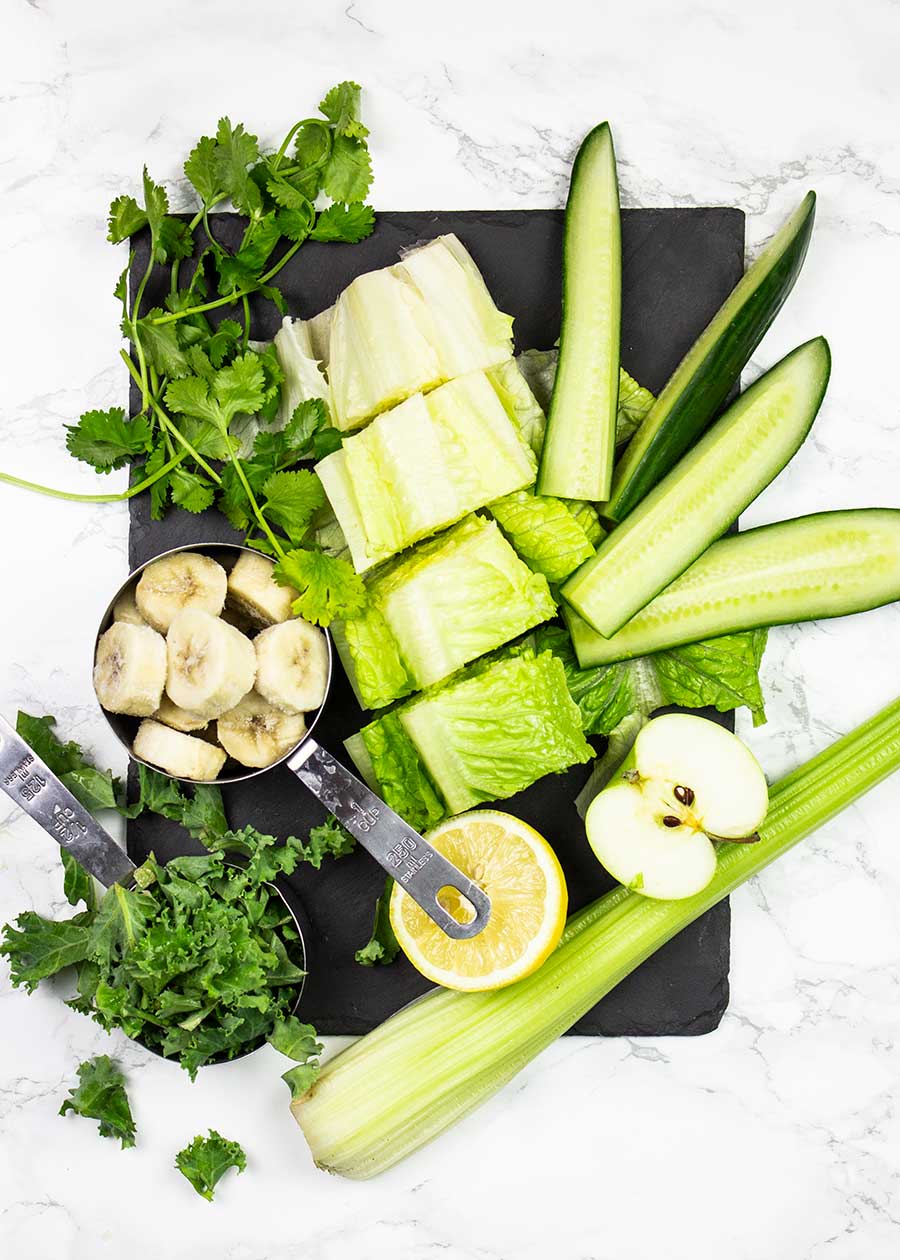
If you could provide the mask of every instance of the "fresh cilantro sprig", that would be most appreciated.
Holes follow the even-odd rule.
[[[171,213],[167,190],[144,170],[140,196],[120,194],[109,207],[108,240],[120,244],[143,232],[149,237],[146,264],[129,291],[135,249],[114,291],[121,308],[121,331],[128,345],[119,352],[140,394],[137,414],[128,419],[121,408],[91,409],[65,429],[69,453],[104,474],[130,465],[135,470],[129,490],[118,494],[74,495],[0,473],[0,480],[60,498],[94,502],[121,501],[148,490],[154,520],[173,507],[197,514],[217,505],[256,547],[277,559],[279,580],[299,590],[294,611],[322,624],[360,610],[365,588],[346,560],[325,554],[313,543],[313,516],[325,499],[313,473],[295,467],[303,460],[320,458],[341,444],[322,400],[302,404],[279,432],[283,376],[274,350],[252,347],[249,299],[256,295],[286,314],[286,303],[274,280],[306,240],[356,243],[374,230],[374,211],[364,202],[373,178],[366,129],[360,118],[360,85],[344,81],[326,93],[319,105],[320,115],[295,122],[275,151],[267,151],[244,125],[222,117],[213,135],[200,137],[184,164],[184,174],[199,203],[190,217]],[[236,249],[229,249],[216,235],[212,211],[230,206],[248,220]],[[243,449],[250,416],[259,430],[249,453]],[[161,305],[148,305],[147,292],[166,293]]]

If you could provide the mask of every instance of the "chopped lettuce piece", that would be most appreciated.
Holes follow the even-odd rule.
[[[459,376],[493,366],[512,357],[512,319],[497,309],[472,258],[456,237],[445,235],[411,251],[396,265],[359,276],[342,292],[333,308],[317,316],[307,331],[311,355],[327,364],[334,424],[343,431],[354,430],[413,395]],[[327,354],[322,350],[327,335]]]
[[[509,417],[516,425],[525,440],[538,457],[541,451],[546,427],[546,417],[544,411],[536,399],[515,360],[511,358],[490,369],[486,373]]]
[[[335,621],[330,627],[337,652],[360,706],[373,709],[381,707],[416,690],[416,684],[401,654],[400,644],[380,609],[370,600],[362,615],[345,621]]]
[[[616,441],[617,446],[621,446],[628,442],[639,427],[656,400],[651,392],[637,383],[624,369],[620,368]]]
[[[595,505],[590,502],[568,499],[565,502],[585,533],[592,546],[596,547],[606,535],[606,531],[601,524],[599,514]]]
[[[398,712],[394,711],[379,718],[362,729],[360,733],[371,768],[369,772],[382,799],[418,832],[423,832],[434,826],[450,812],[438,793],[414,744],[401,723]],[[356,760],[352,741],[348,741],[348,749],[365,778],[363,764]]]
[[[506,643],[555,614],[556,606],[544,577],[532,571],[517,555],[494,522],[470,516],[452,529],[418,547],[383,570],[368,583],[368,602],[365,614],[342,623],[335,636],[336,646],[361,704],[373,709],[439,682],[465,664]]]
[[[420,293],[388,268],[359,275],[339,296],[331,318],[328,368],[333,420],[341,431],[353,430],[419,391],[432,388],[443,380],[438,354],[428,336],[430,320]]]
[[[577,501],[568,502],[549,496],[540,496],[527,489],[514,492],[490,504],[488,508],[517,552],[533,570],[544,575],[549,582],[560,583],[595,552],[594,544],[573,509]]]
[[[569,695],[563,665],[552,653],[525,651],[484,663],[407,704],[393,714],[414,746],[452,815],[483,802],[505,799],[544,776],[593,759],[593,751],[584,738],[578,707]],[[383,781],[376,762],[376,775]]]
[[[328,385],[312,348],[308,326],[306,322],[285,317],[281,328],[274,338],[274,344],[279,364],[284,375],[278,419],[281,428],[290,420],[298,404],[314,399],[327,400],[329,395]]]
[[[375,419],[365,430],[346,439],[341,449],[318,463],[317,471],[349,546],[354,565],[360,573],[501,496],[534,483],[537,460],[509,416],[485,373],[478,372],[457,378],[426,395],[416,395]]]
[[[440,360],[443,378],[447,380],[480,369],[485,369],[512,357],[512,317],[498,310],[480,273],[471,256],[456,236],[449,233],[406,253],[393,270],[414,286],[424,300],[431,323],[430,337]]]

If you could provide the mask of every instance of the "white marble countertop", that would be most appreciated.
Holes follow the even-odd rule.
[[[831,387],[810,442],[744,518],[749,525],[826,507],[900,503],[895,282],[900,278],[900,150],[897,146],[899,10],[895,2],[635,0],[612,9],[592,3],[457,3],[445,9],[411,3],[198,0],[141,5],[111,0],[0,0],[0,248],[2,252],[0,468],[87,493],[99,479],[65,454],[61,426],[87,407],[126,402],[111,291],[124,257],[103,240],[110,197],[135,188],[144,161],[182,205],[181,163],[192,142],[225,112],[272,140],[341,77],[362,81],[378,176],[373,199],[380,208],[560,206],[574,145],[590,125],[607,115],[614,122],[625,205],[737,204],[748,212],[748,244],[754,249],[810,185],[819,191],[818,219],[807,268],[754,363],[757,370],[812,334],[827,333],[835,355]],[[375,1184],[346,1184],[316,1172],[290,1114],[275,1052],[201,1073],[199,1083],[67,1010],[51,988],[27,998],[0,976],[0,1255],[15,1260],[179,1260],[342,1260],[444,1256],[459,1260],[644,1260],[659,1253],[669,1260],[888,1260],[900,1251],[900,859],[900,778],[876,792],[734,897],[732,1005],[717,1033],[700,1039],[558,1042],[483,1111]],[[87,646],[101,608],[126,569],[126,509],[58,503],[0,486],[3,687],[0,711],[49,711],[106,763],[120,764],[92,698]],[[773,631],[764,669],[770,722],[756,731],[739,726],[774,777],[900,694],[899,607],[848,620]],[[0,804],[0,923],[26,908],[63,911],[58,854],[35,826]],[[140,1142],[127,1153],[58,1109],[81,1058],[111,1052],[128,1067]],[[175,1150],[210,1125],[243,1142],[251,1163],[209,1206],[171,1168]]]

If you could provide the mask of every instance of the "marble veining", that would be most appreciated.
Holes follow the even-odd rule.
[[[366,86],[380,208],[557,206],[562,203],[577,138],[603,116],[614,121],[625,206],[734,204],[745,209],[751,254],[810,185],[819,193],[818,220],[806,271],[747,372],[748,380],[799,342],[824,331],[835,353],[831,388],[809,443],[744,517],[745,526],[828,507],[900,503],[895,287],[900,270],[899,8],[890,0],[851,6],[835,0],[636,0],[613,9],[581,0],[496,6],[464,0],[445,10],[401,0],[242,5],[235,0],[160,0],[153,8],[111,0],[0,0],[0,248],[2,252],[0,468],[84,493],[124,486],[124,472],[101,479],[66,455],[60,426],[86,408],[126,402],[111,290],[125,258],[103,240],[110,197],[136,188],[144,160],[178,208],[188,203],[180,164],[193,141],[225,112],[272,140],[335,80],[353,76]],[[316,1172],[288,1111],[279,1055],[267,1049],[238,1064],[206,1070],[194,1087],[181,1072],[68,1011],[53,986],[28,999],[0,979],[0,1255],[22,1260],[158,1260],[342,1260],[444,1256],[459,1260],[645,1260],[656,1253],[673,1260],[890,1260],[900,1250],[900,781],[888,783],[734,897],[732,1005],[717,1033],[693,1040],[564,1041],[553,1047],[477,1115],[375,1184],[344,1184]],[[98,616],[126,568],[126,509],[67,504],[0,487],[3,713],[48,711],[109,765],[122,760],[91,696],[89,645]],[[900,693],[899,608],[845,621],[774,630],[764,665],[769,724],[739,727],[774,778]],[[0,921],[26,908],[64,912],[58,859],[51,842],[0,800]],[[56,1114],[80,1059],[112,1052],[128,1071],[140,1142],[125,1154],[80,1119]],[[250,1167],[209,1206],[171,1169],[175,1150],[211,1125],[246,1145]]]

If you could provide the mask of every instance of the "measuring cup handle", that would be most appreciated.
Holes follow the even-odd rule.
[[[490,901],[485,892],[436,850],[355,776],[312,739],[308,738],[287,762],[287,766],[369,853],[410,895],[447,935],[455,939],[470,939],[484,930],[490,915]],[[437,899],[439,891],[448,886],[458,891],[474,907],[475,917],[467,923],[460,923],[447,912]]]
[[[92,875],[106,886],[128,880],[136,867],[107,832],[7,722],[0,717],[0,787],[21,809],[32,817],[61,847],[65,849]]]

